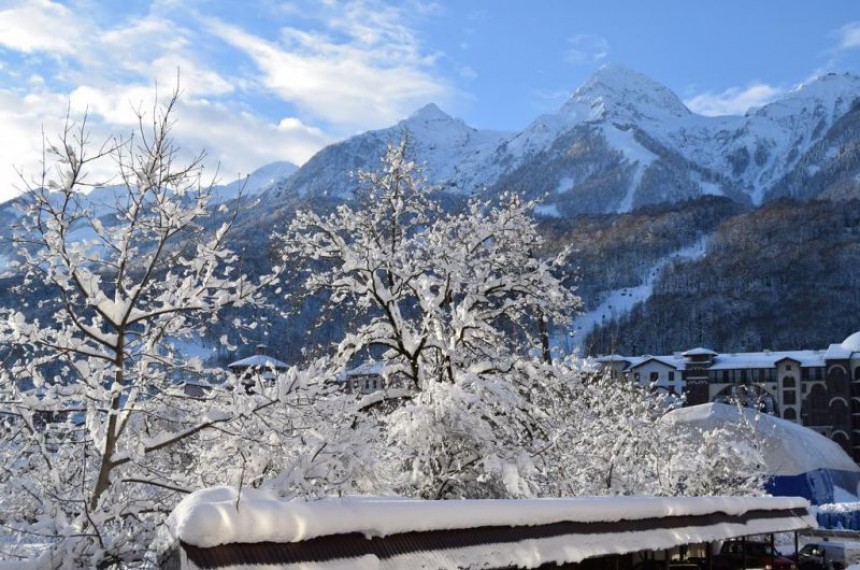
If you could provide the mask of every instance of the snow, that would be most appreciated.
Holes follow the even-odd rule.
[[[228,368],[239,367],[277,369],[285,369],[290,366],[286,363],[270,356],[257,354],[228,364]]]
[[[720,354],[704,348],[695,348],[681,354],[663,355],[625,356],[620,358],[630,363],[628,369],[637,367],[647,360],[655,359],[666,363],[681,371],[687,367],[683,356],[711,354],[715,356],[712,363],[707,370],[757,369],[775,368],[778,362],[787,359],[797,362],[802,368],[811,367],[825,367],[825,358],[830,358],[829,355],[819,350],[773,351],[742,353]]]
[[[655,284],[663,268],[670,263],[677,260],[694,260],[703,256],[706,250],[707,238],[703,238],[692,244],[681,248],[665,256],[647,270],[644,281],[638,286],[612,290],[605,293],[600,304],[596,307],[585,312],[576,317],[570,327],[573,335],[574,351],[581,349],[586,334],[596,327],[617,319],[628,313],[638,304],[647,300],[651,295]]]
[[[855,352],[860,352],[860,331],[854,333],[849,336],[840,344],[841,348],[846,351]]]
[[[411,532],[474,528],[489,526],[533,526],[567,521],[580,522],[611,522],[671,516],[702,515],[719,512],[737,516],[751,510],[806,509],[809,505],[804,499],[780,497],[584,497],[564,499],[536,499],[427,501],[403,499],[353,497],[306,501],[284,501],[264,490],[247,488],[238,493],[234,487],[216,487],[195,492],[183,499],[168,519],[168,528],[172,538],[200,547],[211,547],[228,543],[293,542],[342,533],[358,533],[368,538]],[[694,529],[708,538],[721,533],[714,527],[708,530]],[[808,525],[815,526],[812,517],[803,519]],[[800,528],[800,521],[796,520],[791,528]]]
[[[236,198],[241,191],[245,196],[251,196],[259,194],[276,183],[289,177],[298,170],[298,165],[285,161],[278,161],[266,165],[245,176],[225,185],[214,188],[213,192],[216,202],[226,202]]]
[[[534,208],[535,215],[551,218],[561,218],[561,215],[556,204],[550,204],[548,205],[539,205]]]
[[[825,359],[849,359],[854,351],[846,349],[842,344],[831,344],[828,348],[825,354]]]
[[[758,414],[753,410],[742,408],[750,423],[756,426],[758,433],[764,436],[763,451],[766,463],[772,475],[785,476],[797,475],[821,469],[827,469],[860,473],[860,469],[838,444],[816,432],[799,424],[766,414]],[[673,410],[665,416],[663,420],[671,424],[685,424],[709,429],[739,424],[740,412],[736,406],[714,403],[710,403]]]
[[[858,497],[857,491],[853,492],[848,491],[837,485],[833,487],[833,503],[860,503],[860,497]],[[860,505],[857,505],[857,510],[860,510]]]

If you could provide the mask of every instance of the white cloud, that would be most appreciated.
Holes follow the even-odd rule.
[[[25,53],[44,52],[56,54],[70,54],[74,52],[81,36],[87,33],[85,23],[79,20],[73,12],[63,5],[45,0],[24,0],[11,7],[0,11],[0,45]]]
[[[218,168],[222,182],[228,182],[248,174],[267,163],[276,161],[287,160],[297,164],[302,164],[324,145],[334,142],[332,137],[294,117],[285,117],[275,124],[248,111],[239,111],[225,104],[199,100],[184,102],[178,110],[175,133],[185,148],[192,150],[207,149],[211,169]]]
[[[567,40],[570,46],[565,54],[565,60],[576,65],[583,64],[591,64],[596,63],[604,59],[608,56],[610,48],[608,41],[604,38],[600,36],[592,34],[578,34]]]
[[[784,89],[761,83],[755,83],[744,88],[736,87],[729,88],[719,93],[708,92],[700,93],[685,101],[688,108],[695,113],[708,116],[731,115],[741,115],[747,112],[750,108],[762,106],[775,100],[786,93]]]
[[[118,90],[106,90],[90,86],[81,86],[74,91],[70,99],[63,94],[40,90],[23,95],[7,90],[0,91],[0,122],[4,127],[4,136],[0,138],[0,156],[16,158],[11,162],[0,162],[0,202],[10,198],[29,184],[38,185],[41,170],[42,142],[42,128],[50,140],[62,132],[65,110],[69,109],[73,119],[79,120],[86,110],[90,113],[87,123],[94,151],[113,136],[130,135],[138,125],[131,101],[145,113],[150,114],[155,96],[152,87],[131,85]],[[330,136],[294,117],[286,117],[274,122],[225,103],[187,98],[180,100],[175,116],[173,135],[181,150],[181,158],[189,160],[202,149],[207,151],[207,171],[213,176],[217,170],[221,182],[229,182],[271,161],[288,160],[301,165],[321,147],[334,141]],[[112,176],[114,166],[109,160],[94,165],[90,172],[91,180],[103,180]],[[18,170],[23,172],[25,180],[20,180]]]
[[[59,133],[67,109],[78,120],[86,112],[94,143],[131,132],[138,123],[134,109],[151,110],[156,83],[162,97],[172,90],[179,74],[182,95],[174,133],[180,146],[190,152],[206,148],[213,172],[217,163],[225,179],[250,172],[270,161],[287,160],[301,164],[326,144],[360,130],[389,125],[429,101],[444,103],[452,96],[452,89],[434,74],[439,55],[425,50],[411,27],[416,20],[443,10],[436,3],[411,0],[393,6],[378,0],[307,2],[290,14],[281,4],[264,6],[273,21],[303,22],[308,28],[285,27],[274,37],[259,37],[231,23],[202,19],[190,4],[172,0],[151,0],[143,14],[88,0],[58,4],[47,0],[11,1],[0,7],[0,47],[26,56],[1,62],[4,83],[0,85],[0,121],[3,131],[0,148],[0,202],[12,196],[11,187],[20,185],[15,169],[22,167],[29,178],[40,172],[41,133]],[[462,67],[465,76],[474,72]]]
[[[349,3],[329,22],[329,33],[287,27],[282,29],[279,43],[273,42],[221,21],[208,19],[209,30],[250,57],[263,74],[259,79],[266,88],[286,100],[293,102],[302,110],[344,132],[349,132],[388,125],[413,111],[422,104],[432,101],[443,103],[452,97],[452,90],[446,83],[431,73],[436,56],[422,53],[409,28],[403,25],[393,8],[364,12],[360,9],[365,3]]]
[[[844,50],[856,48],[860,47],[860,22],[852,22],[842,27],[836,32],[837,40],[837,49]]]

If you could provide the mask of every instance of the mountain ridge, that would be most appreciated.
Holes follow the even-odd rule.
[[[557,112],[541,115],[519,132],[508,133],[474,128],[431,103],[391,127],[360,134],[325,148],[303,165],[294,177],[275,186],[272,197],[313,200],[316,196],[349,200],[356,185],[348,172],[375,167],[373,158],[381,155],[385,144],[408,131],[416,158],[426,165],[431,183],[460,196],[481,195],[490,197],[509,188],[534,197],[547,196],[544,211],[568,216],[583,213],[619,213],[662,201],[674,202],[710,194],[727,196],[740,202],[756,205],[787,195],[807,195],[790,184],[803,177],[795,171],[799,163],[818,171],[844,170],[844,166],[833,167],[834,152],[818,149],[836,124],[852,111],[860,91],[860,77],[848,74],[823,76],[786,94],[783,98],[741,115],[705,116],[690,111],[673,91],[640,73],[618,65],[605,66],[573,92]],[[858,190],[842,172],[838,181],[839,191],[832,190],[828,181],[819,180],[816,187],[822,195],[857,196]],[[849,174],[860,174],[851,161]]]

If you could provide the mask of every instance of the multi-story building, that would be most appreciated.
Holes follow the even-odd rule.
[[[811,428],[839,443],[856,461],[860,461],[860,332],[856,332],[842,342],[821,350],[768,351],[749,353],[720,353],[701,347],[670,355],[629,357],[616,355],[603,356],[597,359],[603,368],[666,392],[684,396],[688,406],[715,401],[739,401]]]

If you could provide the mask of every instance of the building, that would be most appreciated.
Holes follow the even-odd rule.
[[[269,385],[274,384],[277,377],[288,369],[288,364],[271,356],[267,355],[267,347],[263,344],[258,344],[255,348],[255,353],[251,356],[231,363],[227,365],[228,369],[234,374],[242,379],[242,383],[246,386],[246,390],[252,391],[254,386],[258,381]]]
[[[381,390],[400,389],[407,387],[407,383],[403,374],[396,371],[384,361],[368,361],[353,368],[340,373],[337,378],[346,393],[364,396]]]
[[[745,353],[719,353],[707,348],[699,347],[671,355],[630,357],[617,355],[604,356],[597,359],[603,369],[632,379],[661,391],[684,396],[688,405],[716,402],[731,402],[738,401],[811,428],[841,445],[855,461],[860,460],[860,331],[851,335],[842,342],[820,350],[772,351]]]

